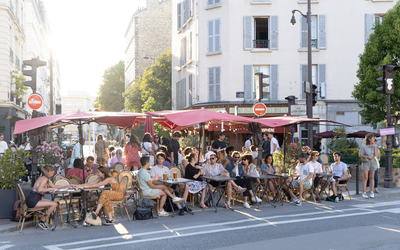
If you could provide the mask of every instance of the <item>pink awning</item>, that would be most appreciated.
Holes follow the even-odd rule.
[[[263,125],[270,127],[279,127],[286,126],[303,122],[314,122],[318,123],[322,122],[333,123],[345,126],[352,127],[352,126],[337,122],[330,120],[323,119],[309,118],[304,118],[288,116],[280,116],[278,117],[273,117],[256,119],[252,119],[253,122],[258,122],[262,124]]]

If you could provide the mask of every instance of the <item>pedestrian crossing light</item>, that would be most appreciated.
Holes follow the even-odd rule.
[[[378,68],[377,71],[382,71],[383,73],[382,77],[377,78],[377,80],[382,82],[382,86],[377,88],[378,91],[382,91],[385,94],[390,95],[394,94],[394,71],[396,71],[400,69],[400,67],[393,65],[382,65],[382,67]]]

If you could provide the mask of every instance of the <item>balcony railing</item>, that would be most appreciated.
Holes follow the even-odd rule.
[[[316,48],[317,48],[317,39],[311,39],[311,47]]]
[[[253,40],[253,48],[256,48],[269,49],[269,40]]]

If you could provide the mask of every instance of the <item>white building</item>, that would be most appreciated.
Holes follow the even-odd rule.
[[[299,13],[295,13],[297,23],[293,26],[290,22],[292,10],[297,9],[305,14],[307,10],[307,0],[245,0],[241,1],[215,0],[173,0],[172,31],[172,96],[174,109],[190,108],[225,109],[229,113],[234,113],[235,106],[239,106],[239,114],[253,116],[251,107],[256,102],[255,87],[255,73],[262,72],[271,77],[263,80],[267,85],[264,89],[264,97],[262,101],[268,108],[267,117],[288,114],[286,96],[293,95],[298,98],[295,104],[305,104],[305,96],[302,89],[302,82],[307,80],[307,23]],[[360,129],[361,120],[357,103],[352,97],[353,86],[358,82],[356,75],[359,60],[358,56],[363,50],[375,20],[380,21],[386,12],[394,5],[396,1],[348,1],[344,0],[330,1],[316,1],[312,0],[312,83],[317,85],[320,91],[317,104],[313,109],[313,117],[330,119],[355,126],[354,130]],[[306,131],[299,127],[299,139],[307,138]],[[332,128],[324,126],[315,126],[318,133]]]
[[[20,142],[24,140],[23,136],[13,137],[15,122],[19,120],[31,118],[32,110],[27,107],[26,102],[26,97],[33,92],[29,88],[24,96],[15,96],[11,93],[15,90],[12,75],[22,75],[22,65],[24,60],[28,60],[34,57],[47,62],[47,66],[39,68],[37,80],[37,92],[41,94],[44,100],[44,105],[39,111],[49,114],[50,108],[49,100],[50,86],[50,72],[49,65],[50,53],[46,42],[46,38],[50,32],[49,26],[47,20],[44,6],[41,0],[0,0],[0,105],[0,133],[3,133],[6,141],[14,140]],[[53,55],[53,63],[54,103],[60,99],[60,77],[58,63]],[[54,104],[54,114],[56,109]]]

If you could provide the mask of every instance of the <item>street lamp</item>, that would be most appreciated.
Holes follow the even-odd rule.
[[[300,11],[296,9],[292,11],[292,17],[290,22],[293,26],[296,22],[296,20],[294,14],[296,11],[300,13],[303,17],[307,18],[308,30],[308,42],[307,46],[308,58],[308,62],[307,66],[308,70],[308,78],[307,76],[308,83],[305,84],[312,84],[312,60],[311,39],[311,0],[307,0],[307,12],[305,16],[301,11]],[[306,104],[307,110],[306,108],[308,118],[312,118],[313,117],[312,110],[312,102],[311,85],[310,88],[306,88],[304,89],[309,91],[307,92],[306,93]],[[307,131],[308,143],[311,148],[313,147],[312,138],[313,140],[313,127],[311,123],[307,123]]]

